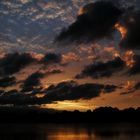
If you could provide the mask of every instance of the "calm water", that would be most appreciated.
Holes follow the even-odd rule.
[[[64,124],[60,125],[56,124],[52,124],[28,125],[24,125],[16,124],[18,125],[12,124],[1,124],[0,127],[0,140],[140,140],[140,125],[128,124],[108,124],[97,125],[78,124],[80,125]]]

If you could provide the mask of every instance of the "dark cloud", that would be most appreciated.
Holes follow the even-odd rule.
[[[22,69],[28,65],[36,61],[30,54],[26,53],[21,54],[19,53],[14,53],[12,54],[7,54],[2,58],[0,60],[0,76],[5,76],[13,74],[20,71]]]
[[[54,74],[59,74],[63,72],[63,70],[59,69],[53,69],[53,70],[46,72],[46,76],[48,76]]]
[[[45,74],[40,72],[36,72],[27,77],[27,79],[26,79],[21,87],[22,87],[22,92],[30,91],[34,90],[35,87],[40,86],[41,82],[40,84],[40,79],[44,77],[45,75]]]
[[[51,53],[47,53],[40,61],[37,57],[36,54],[32,55],[31,53],[8,53],[10,54],[6,54],[4,57],[0,58],[0,76],[3,77],[8,76],[14,74],[18,72],[24,68],[34,63],[39,64],[43,64],[43,66],[46,66],[56,64],[60,64],[62,60],[62,56],[59,54]],[[45,68],[46,70],[46,67]]]
[[[87,41],[91,40],[94,41],[94,40],[103,38],[111,35],[114,30],[114,26],[123,12],[118,8],[114,4],[114,2],[104,1],[98,1],[94,3],[92,3],[87,5],[82,9],[83,13],[77,17],[77,20],[65,30],[60,33],[56,40],[59,41],[63,41],[67,40],[74,41],[82,41],[82,42],[86,40]]]
[[[22,90],[22,92],[33,91],[37,90],[38,92],[38,88],[35,87],[41,86],[41,84],[40,80],[45,77],[56,74],[59,74],[63,72],[62,70],[58,69],[51,69],[53,70],[49,70],[45,72],[42,72],[38,71],[28,76],[26,80],[24,82],[23,80],[23,85],[21,86]],[[40,90],[40,87],[39,88]]]
[[[123,20],[124,20],[122,25],[127,29],[127,33],[125,37],[124,37],[120,43],[121,48],[128,49],[140,49],[140,17],[139,19],[140,15],[140,11],[132,11],[134,12],[130,12]]]
[[[140,82],[138,82],[135,86],[134,88],[137,90],[139,90],[140,88]]]
[[[133,91],[124,91],[126,92],[121,92],[120,95],[125,95],[135,92]]]
[[[108,36],[112,35],[111,34],[114,30],[114,26],[118,20],[122,13],[122,11],[118,8],[111,2],[107,1],[100,1],[93,3],[89,4],[84,7],[83,8],[83,14],[82,14],[78,16],[76,21],[65,30],[60,33],[56,40],[59,41],[69,40],[72,41],[86,41],[81,39],[81,38],[85,38],[86,40],[90,40],[94,41],[94,40],[102,38]]]
[[[116,90],[117,86],[113,85],[105,85],[104,88],[104,92],[106,93],[110,93]],[[118,88],[119,88],[119,87],[118,86]]]
[[[138,74],[140,73],[140,55],[135,55],[133,56],[134,64],[128,71],[129,75],[133,75]]]
[[[69,81],[71,82],[64,82],[57,84],[59,85],[54,86],[50,86],[46,92],[46,96],[44,98],[47,100],[52,101],[56,101],[71,100],[86,99],[90,99],[94,98],[99,97],[101,93],[106,92],[104,93],[109,93],[114,91],[118,88],[114,85],[108,85],[98,84],[94,84],[88,83],[80,85],[73,81]]]
[[[113,73],[118,72],[124,68],[125,66],[125,62],[119,57],[115,58],[114,60],[108,61],[104,63],[105,62],[99,62],[91,64],[85,67],[83,71],[75,77],[78,79],[86,77],[89,77],[87,76],[94,78],[109,77],[113,74]]]
[[[116,90],[117,88],[117,86],[113,85],[108,85],[89,83],[80,85],[74,81],[70,81],[66,82],[63,82],[56,85],[52,85],[47,89],[44,91],[38,91],[39,93],[43,93],[47,95],[44,96],[39,98],[36,96],[35,95],[37,92],[34,93],[28,94],[23,93],[25,92],[12,91],[6,92],[1,96],[0,97],[0,104],[4,104],[23,105],[34,105],[47,104],[52,103],[56,101],[72,100],[85,99],[90,99],[98,97],[102,94],[110,93]]]
[[[51,53],[47,53],[42,59],[41,61],[42,63],[48,65],[57,63],[55,64],[59,63],[58,64],[62,61],[62,56],[59,54]]]
[[[30,94],[26,94],[19,92],[16,90],[11,90],[13,91],[4,92],[2,96],[0,96],[0,102],[1,106],[2,104],[6,104],[10,105],[8,104],[19,105],[27,105],[34,104],[34,105],[38,102],[39,103],[38,99],[34,96]]]
[[[140,13],[139,2],[137,1],[133,1],[117,0],[119,1],[115,2],[112,0],[100,0],[86,5],[79,11],[81,11],[75,22],[61,32],[56,39],[56,41],[72,41],[83,42],[94,41],[98,39],[101,39],[105,37],[110,37],[113,32],[115,28],[116,23],[120,24],[121,31],[123,26],[123,29],[124,27],[126,33],[125,34],[122,38],[119,44],[120,44],[121,48],[126,49],[135,49],[139,50],[140,48],[140,17]]]
[[[4,87],[3,88],[14,85],[15,83],[16,85],[16,78],[14,77],[3,77],[5,78],[0,78],[0,87]]]
[[[4,90],[0,90],[0,95],[4,93]]]

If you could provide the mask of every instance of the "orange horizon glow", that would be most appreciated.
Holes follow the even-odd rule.
[[[72,111],[77,110],[82,111],[86,111],[90,109],[91,109],[91,106],[86,105],[86,103],[84,103],[77,101],[78,102],[74,101],[70,101],[64,100],[66,101],[60,101],[50,104],[42,104],[40,108],[44,108],[42,109],[47,108],[48,108],[60,110],[67,110]],[[92,109],[96,109],[97,107],[98,106],[93,106],[92,105]]]

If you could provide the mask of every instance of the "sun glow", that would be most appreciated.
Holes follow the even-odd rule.
[[[91,109],[91,108],[91,107],[86,105],[86,104],[79,101],[60,101],[50,104],[43,104],[42,103],[41,108],[49,108],[59,110],[65,110],[74,111],[75,110],[86,111],[90,109]],[[92,106],[92,110],[93,109],[97,107],[95,106],[93,108]]]

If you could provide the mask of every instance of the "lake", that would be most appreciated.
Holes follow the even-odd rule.
[[[140,140],[140,125],[136,124],[124,124],[120,123],[122,124],[1,124],[0,127],[0,140]]]

